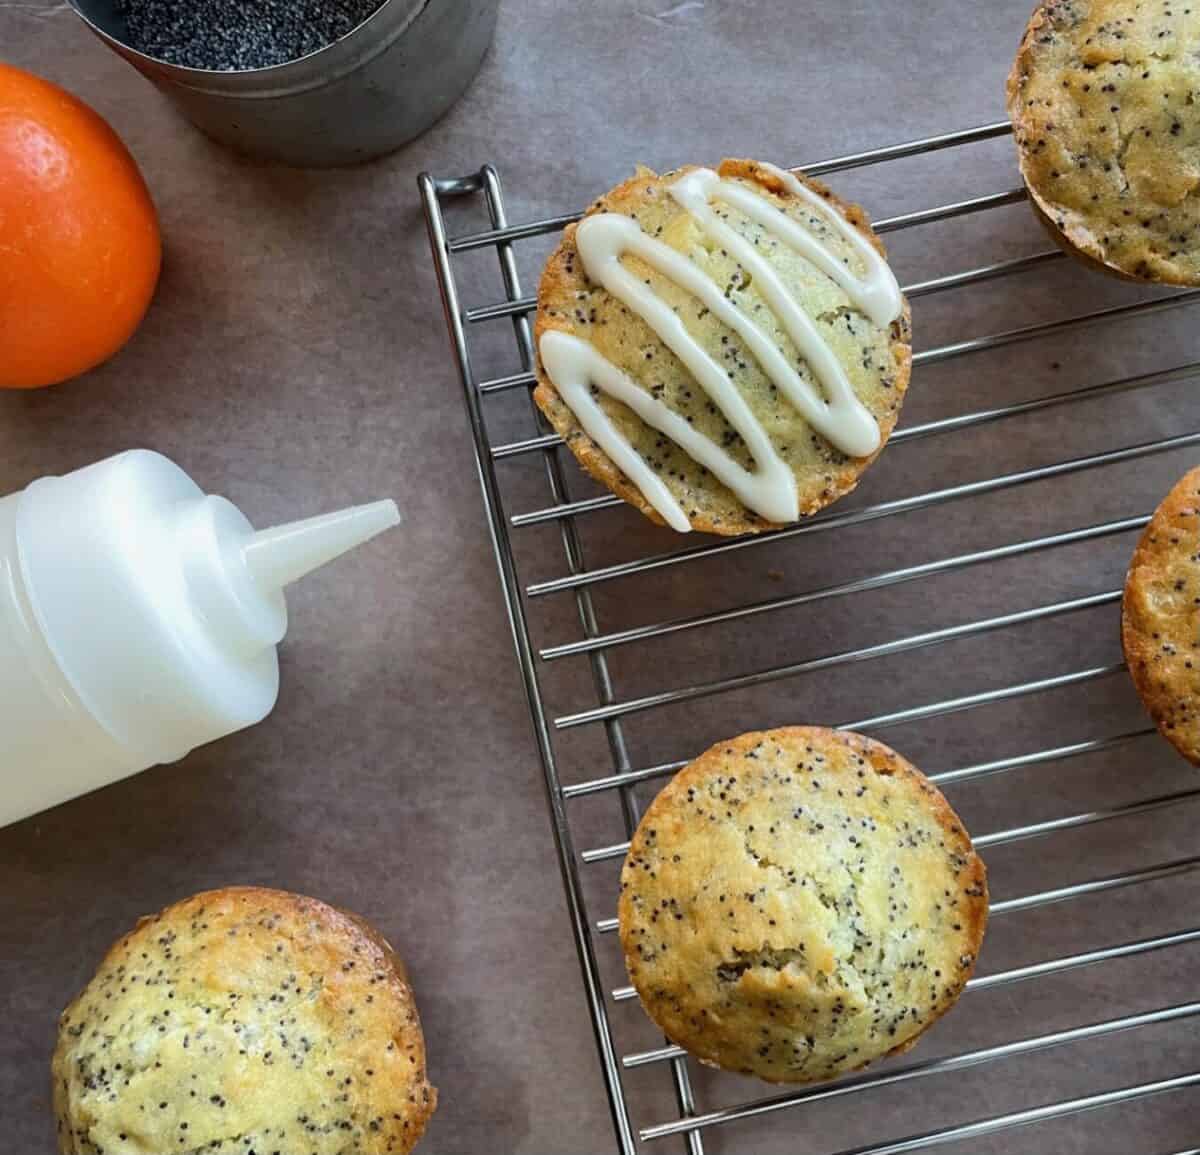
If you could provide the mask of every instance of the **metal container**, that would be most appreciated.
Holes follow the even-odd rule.
[[[493,36],[498,0],[385,0],[372,16],[329,46],[282,65],[238,71],[220,71],[177,66],[139,52],[125,43],[126,25],[113,0],[69,0],[74,9],[103,41],[151,80],[206,134],[247,154],[300,166],[331,166],[358,163],[389,152],[424,131],[451,107],[475,76]]]

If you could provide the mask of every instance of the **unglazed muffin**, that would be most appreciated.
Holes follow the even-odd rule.
[[[640,822],[623,867],[619,908],[620,933],[629,975],[648,1014],[670,1039],[706,1063],[774,1082],[802,1083],[834,1077],[907,1048],[954,1004],[972,972],[984,933],[988,907],[986,871],[961,823],[939,791],[898,754],[870,738],[821,728],[795,727],[744,735],[715,745],[679,773],[657,797]]]
[[[387,942],[363,920],[310,898],[269,889],[236,887],[195,895],[143,920],[110,949],[87,987],[62,1014],[52,1068],[59,1151],[71,1155],[191,1155],[219,1151],[226,1155],[404,1155],[417,1143],[436,1104],[436,1093],[426,1080],[424,1039],[403,964]]]
[[[1200,632],[1197,624],[1200,617],[1200,467],[1185,473],[1158,507],[1138,543],[1128,571],[1123,597],[1122,642],[1129,670],[1139,694],[1160,732],[1190,761],[1200,765]]]
[[[1178,0],[1052,0],[1035,9],[1009,77],[1007,94],[1022,173],[1037,211],[1066,249],[1103,269],[1131,279],[1200,285],[1200,100],[1200,5]]]
[[[729,535],[760,531],[812,513],[849,491],[889,437],[908,385],[911,361],[909,311],[862,210],[839,200],[822,184],[760,162],[725,159],[716,171],[692,166],[661,175],[644,168],[595,202],[578,225],[569,225],[540,278],[537,317],[537,403],[588,473],[654,520],[674,527]]]

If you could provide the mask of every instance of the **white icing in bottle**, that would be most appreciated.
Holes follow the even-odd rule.
[[[585,340],[560,331],[545,332],[538,346],[546,372],[588,435],[600,446],[672,528],[686,533],[691,523],[672,493],[593,399],[592,386],[627,404],[645,423],[665,434],[727,486],[747,507],[772,522],[790,522],[800,517],[795,478],[725,371],[692,336],[680,318],[651,288],[621,264],[621,255],[631,252],[696,298],[741,339],[775,386],[813,428],[848,455],[866,456],[879,447],[879,427],[856,395],[839,361],[768,261],[709,207],[713,198],[729,203],[829,276],[874,324],[888,325],[902,313],[902,298],[893,274],[873,246],[839,214],[789,172],[761,165],[832,224],[862,260],[867,274],[859,279],[815,235],[744,184],[724,180],[711,169],[693,169],[668,188],[671,195],[757,282],[760,292],[820,384],[823,396],[794,369],[778,346],[692,260],[644,232],[633,218],[604,212],[587,217],[577,227],[576,244],[587,275],[641,317],[681,361],[744,442],[757,468],[751,473],[679,415],[643,389]]]

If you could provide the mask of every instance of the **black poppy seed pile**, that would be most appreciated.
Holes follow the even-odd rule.
[[[140,52],[175,65],[211,70],[238,71],[279,65],[324,48],[355,28],[380,7],[383,0],[117,0],[116,10],[126,23],[125,41]]]

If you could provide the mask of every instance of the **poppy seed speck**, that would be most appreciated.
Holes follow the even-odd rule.
[[[323,48],[352,30],[381,6],[382,0],[117,0],[117,10],[126,23],[126,43],[149,56],[180,66],[225,71],[247,70],[282,64]]]

